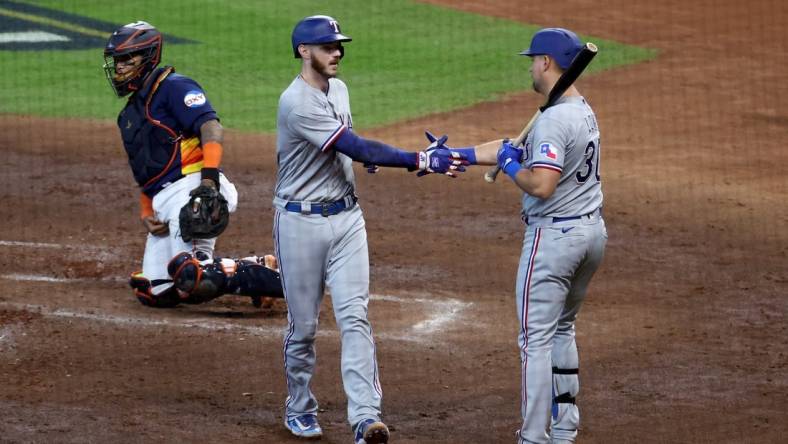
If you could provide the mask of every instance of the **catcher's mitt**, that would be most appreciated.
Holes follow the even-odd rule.
[[[227,200],[213,187],[201,185],[190,192],[191,197],[188,203],[181,208],[179,216],[179,223],[181,235],[184,241],[189,242],[193,239],[202,239],[215,238],[224,231],[229,222],[229,213]]]

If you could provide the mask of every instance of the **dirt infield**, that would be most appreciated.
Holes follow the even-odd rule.
[[[531,7],[515,0],[458,2],[463,9],[548,26],[566,26],[581,33],[659,49],[657,60],[584,78],[579,86],[597,112],[602,131],[605,216],[610,235],[605,263],[595,278],[577,326],[581,363],[581,443],[695,443],[788,442],[788,354],[786,320],[788,310],[787,151],[780,144],[788,129],[787,47],[783,27],[788,24],[788,10],[778,1],[722,2],[594,2],[575,0]],[[257,311],[245,298],[224,298],[207,305],[156,311],[139,306],[122,280],[139,265],[144,235],[136,216],[136,193],[112,122],[53,119],[0,115],[0,201],[4,203],[0,258],[0,442],[204,442],[295,443],[281,425],[285,391],[281,347],[286,309],[282,303]],[[519,424],[519,362],[513,288],[523,228],[517,216],[519,193],[504,179],[492,187],[482,182],[479,168],[456,180],[429,176],[418,181],[392,169],[371,177],[360,168],[356,172],[370,240],[373,299],[369,308],[377,339],[386,419],[396,443],[508,443]],[[241,192],[241,204],[217,252],[237,255],[271,252],[271,195],[275,174],[273,137],[229,133],[224,165]],[[535,93],[522,93],[467,109],[369,131],[364,134],[403,146],[421,146],[423,128],[450,134],[449,143],[468,144],[515,133],[539,104]],[[336,328],[328,300],[320,317],[319,360],[314,385],[327,444],[349,442],[340,377]]]

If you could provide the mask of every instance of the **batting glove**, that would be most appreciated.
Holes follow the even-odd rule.
[[[523,150],[515,147],[507,139],[503,141],[502,145],[497,154],[497,162],[499,167],[509,176],[514,179],[518,171],[522,169],[521,161],[523,154]]]
[[[464,154],[454,151],[445,145],[449,136],[445,135],[437,138],[429,132],[424,132],[431,143],[425,150],[418,153],[418,171],[417,176],[421,177],[427,174],[434,173],[438,173],[447,175],[451,177],[456,177],[456,173],[465,171],[465,165],[470,164]]]

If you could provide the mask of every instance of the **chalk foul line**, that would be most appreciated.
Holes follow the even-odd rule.
[[[59,308],[42,305],[7,302],[0,302],[0,306],[39,314],[46,317],[84,320],[130,326],[186,328],[214,331],[236,332],[265,337],[282,336],[285,327],[279,326],[242,325],[231,321],[224,322],[204,319],[196,320],[171,319],[151,317],[137,317],[101,312],[96,309],[80,310],[69,308]],[[379,332],[376,337],[393,340],[422,343],[435,342],[437,334],[450,328],[462,314],[467,309],[474,304],[454,299],[445,299],[418,297],[411,298],[388,295],[380,295],[372,294],[369,299],[405,304],[414,303],[427,307],[427,318],[401,331],[395,332]],[[19,280],[62,283],[77,282],[84,282],[86,279],[55,278],[31,275],[1,275],[7,279],[11,276]],[[318,331],[318,336],[338,336],[338,330],[322,329]]]

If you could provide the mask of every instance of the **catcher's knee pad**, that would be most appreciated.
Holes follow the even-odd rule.
[[[154,281],[153,283],[143,276],[141,272],[136,272],[131,275],[129,283],[140,303],[147,306],[159,308],[170,308],[178,305],[180,301],[180,297],[177,291],[173,286],[158,294],[153,294],[152,287],[156,284],[161,284],[166,283]]]
[[[167,268],[175,287],[186,295],[183,302],[190,303],[202,303],[215,298],[225,293],[227,281],[227,275],[224,270],[223,266],[227,266],[234,272],[235,262],[231,260],[227,264],[225,260],[214,260],[206,263],[198,261],[189,252],[182,252],[175,256],[169,263]]]

